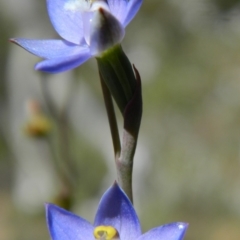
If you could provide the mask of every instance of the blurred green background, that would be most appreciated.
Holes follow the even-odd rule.
[[[134,201],[144,231],[162,224],[175,221],[184,221],[190,224],[185,239],[240,240],[240,0],[145,0],[139,13],[127,29],[123,47],[126,53],[142,75],[144,110],[134,168]],[[51,160],[53,156],[48,140],[30,137],[23,133],[22,128],[29,118],[29,109],[26,111],[26,103],[36,101],[41,105],[44,113],[51,119],[52,117],[43,94],[41,82],[46,85],[57,112],[61,112],[66,101],[65,115],[67,119],[68,151],[76,168],[73,211],[92,222],[101,195],[113,183],[115,176],[111,139],[101,93],[96,64],[94,58],[73,72],[43,77],[32,69],[38,59],[6,40],[11,37],[38,38],[53,38],[57,37],[48,19],[45,1],[31,0],[2,0],[0,4],[0,167],[0,240],[38,240],[49,239],[45,221],[43,203],[53,201],[61,187]],[[57,142],[53,147],[57,153],[61,155],[61,144]],[[121,132],[122,121],[119,114],[119,127]],[[53,123],[53,133],[57,124]],[[55,142],[58,137],[55,133]]]

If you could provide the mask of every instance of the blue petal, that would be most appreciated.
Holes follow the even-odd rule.
[[[124,21],[126,17],[127,13],[127,9],[128,1],[130,0],[108,0],[108,2],[109,8],[112,14],[123,24]]]
[[[108,0],[108,4],[111,12],[123,25],[125,28],[128,24],[134,17],[138,11],[142,4],[143,0]]]
[[[89,49],[83,49],[79,48],[79,50],[78,54],[70,55],[59,58],[49,59],[50,60],[45,60],[37,64],[36,63],[35,70],[39,70],[44,72],[53,73],[57,73],[65,71],[70,70],[77,67],[88,60],[88,59],[92,57],[89,51]]]
[[[93,231],[94,229],[92,225],[84,219],[71,213],[63,209],[52,204],[46,204],[46,211],[47,223],[48,227],[51,237],[52,240],[95,240],[94,238]]]
[[[48,12],[50,19],[55,29],[61,37],[73,43],[78,44],[80,43],[83,37],[83,29],[81,13],[81,9],[80,5],[78,6],[81,2],[82,1],[72,0],[67,1],[65,0],[47,0],[47,4]]]
[[[184,236],[188,226],[188,224],[179,222],[175,223],[173,223],[164,225],[153,229],[144,234],[137,239],[138,240],[182,240]]]
[[[87,45],[80,46],[63,40],[40,40],[24,39],[19,38],[15,39],[10,39],[10,41],[22,47],[31,53],[40,57],[48,59],[59,58],[63,57],[67,55],[73,55],[79,52],[80,49],[84,49],[88,48]]]
[[[119,187],[116,183],[112,187],[107,190],[103,196],[99,204],[98,210],[94,222],[94,226],[104,225],[111,226],[117,229],[120,235],[120,239],[125,240],[131,240],[135,239],[141,235],[141,230],[139,221],[135,211],[130,201],[125,194]]]
[[[131,0],[128,3],[127,10],[126,19],[125,17],[123,24],[125,28],[129,23],[135,16],[136,14],[139,10],[142,4],[143,0]]]

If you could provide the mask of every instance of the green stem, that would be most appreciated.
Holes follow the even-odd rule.
[[[132,184],[132,176],[134,156],[137,144],[139,130],[141,121],[142,111],[142,104],[141,85],[141,81],[140,76],[136,68],[133,65],[134,69],[136,78],[136,88],[131,100],[128,103],[125,109],[124,114],[124,127],[122,143],[122,148],[120,156],[116,161],[118,180],[121,186],[124,190],[128,196],[133,203]]]
[[[99,72],[100,77],[102,90],[104,99],[105,106],[107,111],[108,120],[109,122],[112,139],[114,150],[115,159],[117,174],[117,179],[120,186],[124,191],[132,202],[133,202],[132,186],[132,162],[134,161],[130,161],[130,166],[126,160],[130,158],[132,159],[134,154],[131,156],[127,156],[128,154],[126,151],[122,152],[121,150],[121,146],[118,129],[116,117],[113,104],[112,99],[110,92],[103,79],[100,73]],[[127,140],[128,136],[129,135],[124,132],[123,137],[123,142],[128,144],[126,140]],[[130,144],[127,148],[131,148]],[[126,149],[126,146],[124,146],[124,149]],[[134,148],[135,150],[135,146],[133,146]]]
[[[111,131],[114,148],[118,183],[128,196],[131,201],[133,201],[132,186],[132,180],[133,160],[137,143],[139,129],[141,120],[142,110],[141,81],[140,76],[136,68],[132,66],[129,60],[123,51],[120,45],[116,45],[101,55],[97,59],[104,97]],[[124,118],[124,124],[122,145],[120,145],[116,119],[112,101],[111,94],[115,100]]]
[[[99,72],[101,84],[104,100],[105,105],[107,113],[112,138],[114,150],[115,158],[116,160],[119,156],[121,151],[121,146],[118,129],[116,117],[113,104],[112,98],[110,92],[103,79],[100,73]]]

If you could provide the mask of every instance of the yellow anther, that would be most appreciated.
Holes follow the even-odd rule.
[[[116,229],[110,226],[99,226],[94,229],[94,235],[96,239],[104,240],[108,240],[119,239],[118,233]]]

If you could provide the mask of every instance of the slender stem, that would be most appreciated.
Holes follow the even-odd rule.
[[[61,187],[59,195],[59,199],[60,203],[64,208],[69,209],[71,208],[71,204],[73,191],[73,187],[74,183],[73,174],[75,174],[75,169],[72,165],[71,156],[69,148],[69,126],[67,110],[68,103],[69,99],[66,99],[66,102],[60,113],[57,109],[50,95],[47,86],[46,77],[43,73],[41,76],[41,81],[42,93],[47,107],[52,117],[55,121],[57,129],[57,136],[51,135],[48,139],[49,146],[55,165],[58,176],[61,182]]]
[[[139,130],[141,121],[142,111],[142,106],[141,83],[141,79],[138,70],[133,66],[136,78],[136,88],[131,100],[130,100],[125,108],[124,113],[124,124],[122,144],[122,148],[120,156],[116,161],[117,173],[120,185],[133,203],[132,182],[132,176],[134,157],[135,152],[137,144]]]
[[[40,74],[40,81],[41,89],[46,106],[49,113],[56,122],[58,119],[58,114],[54,104],[49,94],[47,87],[46,80],[47,82],[46,75],[44,74]],[[52,158],[54,162],[56,169],[56,170],[59,175],[61,179],[65,179],[65,175],[62,170],[59,164],[59,157],[56,150],[56,146],[54,137],[52,134],[48,136],[47,141],[48,139],[48,144],[51,152]]]
[[[99,72],[101,84],[104,100],[105,105],[107,113],[112,138],[113,144],[114,149],[115,159],[118,159],[120,155],[121,150],[121,146],[118,129],[116,117],[113,104],[112,97],[109,90],[104,81],[102,77],[100,72]]]
[[[67,177],[68,175],[69,182],[70,182],[72,186],[75,182],[74,180],[77,175],[76,170],[76,168],[73,163],[70,148],[69,129],[69,123],[68,118],[67,111],[62,111],[58,119],[57,125],[58,129],[58,141],[59,147],[58,145],[60,155],[62,162],[63,167],[65,170]]]
[[[118,129],[116,117],[115,113],[111,94],[101,75],[101,73],[99,72],[102,90],[104,98],[105,108],[106,106],[107,113],[113,144],[115,159],[115,160],[117,175],[118,182],[120,186],[124,191],[132,202],[133,202],[132,189],[132,161],[129,161],[130,165],[127,163],[122,159],[122,155],[125,156],[122,151],[121,146]],[[126,135],[124,130],[124,136]]]
[[[63,106],[60,111],[56,109],[54,102],[53,102],[48,90],[46,82],[45,75],[42,75],[41,83],[42,91],[47,107],[55,122],[57,126],[58,140],[57,145],[58,143],[58,147],[60,158],[65,166],[63,166],[64,170],[65,171],[68,176],[69,174],[69,178],[76,176],[76,169],[74,166],[70,152],[69,145],[69,132],[68,109],[69,103],[71,99],[72,94],[71,94],[74,89],[75,85],[76,84],[71,84],[73,85],[70,90]]]

